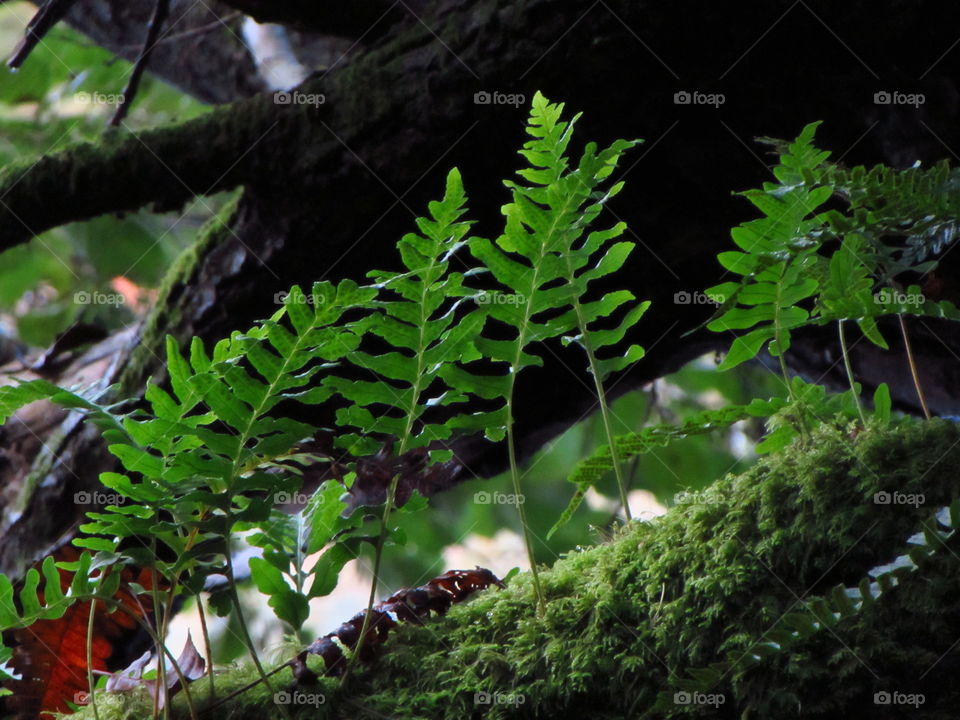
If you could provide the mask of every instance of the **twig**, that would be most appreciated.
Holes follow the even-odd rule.
[[[134,65],[130,78],[115,112],[109,124],[113,127],[117,126],[126,117],[133,99],[136,94],[143,74],[145,70],[150,56],[157,43],[160,31],[169,14],[170,0],[157,0],[154,14],[148,26],[147,34],[141,53]]]
[[[8,67],[12,69],[19,69],[32,51],[43,39],[46,35],[68,12],[76,0],[50,0],[32,17],[27,26],[24,37],[7,63]]]

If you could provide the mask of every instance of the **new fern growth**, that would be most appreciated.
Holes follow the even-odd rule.
[[[599,152],[595,144],[587,145],[577,166],[571,169],[566,153],[578,115],[569,122],[561,121],[563,105],[550,105],[540,93],[534,99],[528,132],[532,137],[520,152],[532,166],[518,172],[528,184],[508,182],[513,201],[502,208],[506,219],[505,231],[494,242],[481,238],[471,238],[470,249],[516,302],[487,304],[491,317],[516,330],[513,340],[478,339],[477,347],[485,356],[507,365],[501,389],[505,404],[501,422],[506,431],[511,479],[518,499],[522,494],[514,428],[516,378],[524,368],[542,364],[542,358],[528,351],[533,344],[559,337],[579,344],[585,349],[609,439],[613,436],[602,380],[642,356],[642,350],[634,345],[620,358],[599,361],[595,351],[618,342],[646,309],[647,303],[632,306],[617,329],[604,331],[590,329],[597,319],[609,317],[635,298],[628,292],[613,293],[591,303],[585,300],[589,283],[621,268],[632,246],[628,243],[608,244],[625,230],[621,222],[606,230],[587,232],[606,201],[620,191],[622,182],[600,191],[624,152],[637,143],[620,140]],[[545,606],[523,503],[517,504],[540,607]],[[616,465],[624,511],[629,515],[625,485],[618,461]],[[583,269],[599,254],[601,258],[587,270]]]

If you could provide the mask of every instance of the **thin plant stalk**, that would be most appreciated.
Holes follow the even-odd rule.
[[[95,691],[95,684],[93,674],[92,647],[94,638],[93,636],[94,632],[95,608],[96,600],[91,598],[88,620],[86,650],[87,677],[89,689],[89,698],[92,708],[95,720],[99,720],[99,716]]]
[[[593,349],[587,339],[585,323],[582,317],[580,303],[576,302],[576,309],[584,339],[584,345],[588,358],[591,373],[593,377],[605,434],[609,449],[620,496],[620,499],[627,522],[633,521],[628,499],[628,487],[627,482],[612,426],[612,415],[607,402],[605,390],[599,374],[599,369]]]
[[[537,600],[538,614],[543,615],[546,603],[539,577],[536,561],[534,556],[532,540],[521,495],[519,468],[516,456],[516,446],[513,427],[512,406],[508,399],[508,412],[507,435],[509,460],[511,479],[515,496],[515,504],[518,510],[524,539],[524,543],[531,569],[533,583]],[[511,388],[509,397],[512,401],[513,390],[511,381]]]
[[[153,695],[153,717],[157,718],[159,711],[159,698],[161,693],[168,694],[168,687],[166,671],[166,663],[163,658],[163,652],[160,646],[165,647],[166,631],[166,619],[170,613],[161,612],[162,604],[160,600],[160,593],[158,581],[158,573],[155,567],[151,567],[151,594],[154,610],[154,621],[157,625],[157,649],[158,675],[159,681],[156,687],[156,691]],[[164,717],[169,720],[169,702],[164,702]],[[151,544],[151,554],[156,558],[156,539],[154,538]]]
[[[198,720],[199,717],[193,702],[187,679],[183,674],[178,662],[167,647],[161,640],[155,629],[145,620],[146,614],[140,604],[141,616],[139,616],[121,603],[117,606],[117,610],[126,614],[145,631],[160,650],[160,654],[168,658],[181,683],[191,720]]]
[[[205,653],[207,658],[207,673],[209,681],[210,690],[209,697],[211,701],[216,699],[216,693],[214,681],[212,646],[210,640],[205,611],[199,594],[196,598],[197,606],[201,627]]]
[[[838,330],[843,360],[850,387],[862,424],[866,427],[867,421],[858,392],[857,391],[849,355],[844,325],[845,320],[841,319],[838,322]]]
[[[931,416],[926,400],[924,392],[920,381],[917,364],[916,364],[903,315],[898,313],[898,318],[905,349],[913,381],[924,416],[929,420]]]
[[[372,610],[376,600],[376,594],[384,548],[388,534],[388,525],[392,507],[395,501],[396,490],[399,482],[399,475],[394,475],[389,486],[381,521],[380,534],[376,543],[371,587],[366,611],[358,640],[344,674],[341,685],[345,685],[352,669],[359,660],[361,650],[364,644],[369,626]]]
[[[262,665],[247,626],[237,590],[231,553],[229,553],[229,546],[225,554],[229,593],[237,615],[237,619],[241,630],[242,638],[247,647],[255,666],[262,681],[272,695],[274,690]],[[285,717],[290,717],[289,709],[281,703],[280,707]],[[229,531],[226,536],[229,537]]]

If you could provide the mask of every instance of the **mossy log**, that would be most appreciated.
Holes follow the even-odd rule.
[[[937,419],[851,433],[848,428],[822,427],[808,446],[795,445],[742,474],[719,480],[697,504],[678,505],[655,521],[635,523],[606,543],[569,554],[540,576],[549,600],[544,617],[537,617],[529,575],[518,575],[505,591],[490,590],[422,626],[405,625],[387,640],[385,654],[341,687],[338,680],[322,679],[318,686],[293,688],[289,670],[274,675],[272,691],[258,685],[216,708],[220,719],[284,717],[273,693],[290,702],[288,708],[296,717],[487,718],[527,717],[666,718],[688,715],[716,718],[880,718],[887,717],[956,718],[960,689],[952,680],[959,664],[955,644],[960,631],[960,556],[954,547],[933,548],[919,566],[898,571],[898,581],[861,609],[778,650],[768,640],[790,615],[809,613],[838,586],[853,587],[911,548],[908,540],[960,494],[960,427]],[[717,680],[683,696],[684,679],[720,659],[739,659]],[[100,718],[133,717],[141,699],[100,696]],[[246,667],[215,678],[220,698],[255,678]],[[208,688],[205,679],[192,684],[194,702],[203,708]],[[876,493],[913,500],[907,504],[875,502]],[[175,698],[176,718],[188,717],[183,695]]]

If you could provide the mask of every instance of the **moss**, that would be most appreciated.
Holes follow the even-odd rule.
[[[244,190],[240,189],[233,192],[222,208],[206,222],[193,243],[183,251],[165,275],[153,310],[145,322],[136,348],[132,351],[128,365],[124,371],[121,386],[117,389],[116,397],[135,397],[146,384],[146,379],[156,370],[157,358],[165,356],[164,339],[170,327],[183,327],[182,320],[170,314],[184,308],[176,300],[185,287],[190,286],[199,265],[214,246],[232,238],[232,223]]]
[[[921,717],[952,717],[960,695],[951,682],[956,664],[949,652],[960,623],[960,556],[944,551],[866,610],[784,653],[775,653],[754,667],[735,667],[714,690],[725,699],[718,707],[679,705],[654,710],[658,692],[678,690],[678,679],[758,640],[788,612],[802,611],[808,599],[838,584],[857,585],[870,568],[890,561],[907,548],[907,541],[937,509],[960,494],[960,430],[949,421],[905,421],[894,427],[868,429],[853,438],[845,429],[822,427],[808,447],[792,446],[740,475],[726,477],[711,487],[710,504],[678,506],[654,522],[632,524],[607,544],[568,554],[540,575],[550,602],[542,619],[536,615],[529,575],[519,575],[505,591],[489,591],[422,627],[404,626],[389,638],[388,651],[377,664],[356,675],[343,693],[329,680],[322,686],[327,702],[308,716],[425,718],[516,717],[671,717],[698,712],[712,717],[876,717],[875,692],[925,693]],[[265,689],[257,688],[216,713],[229,718],[281,717]],[[875,492],[923,493],[926,502],[921,506],[875,504]],[[228,675],[217,684],[241,684]],[[276,682],[286,690],[290,675]]]

